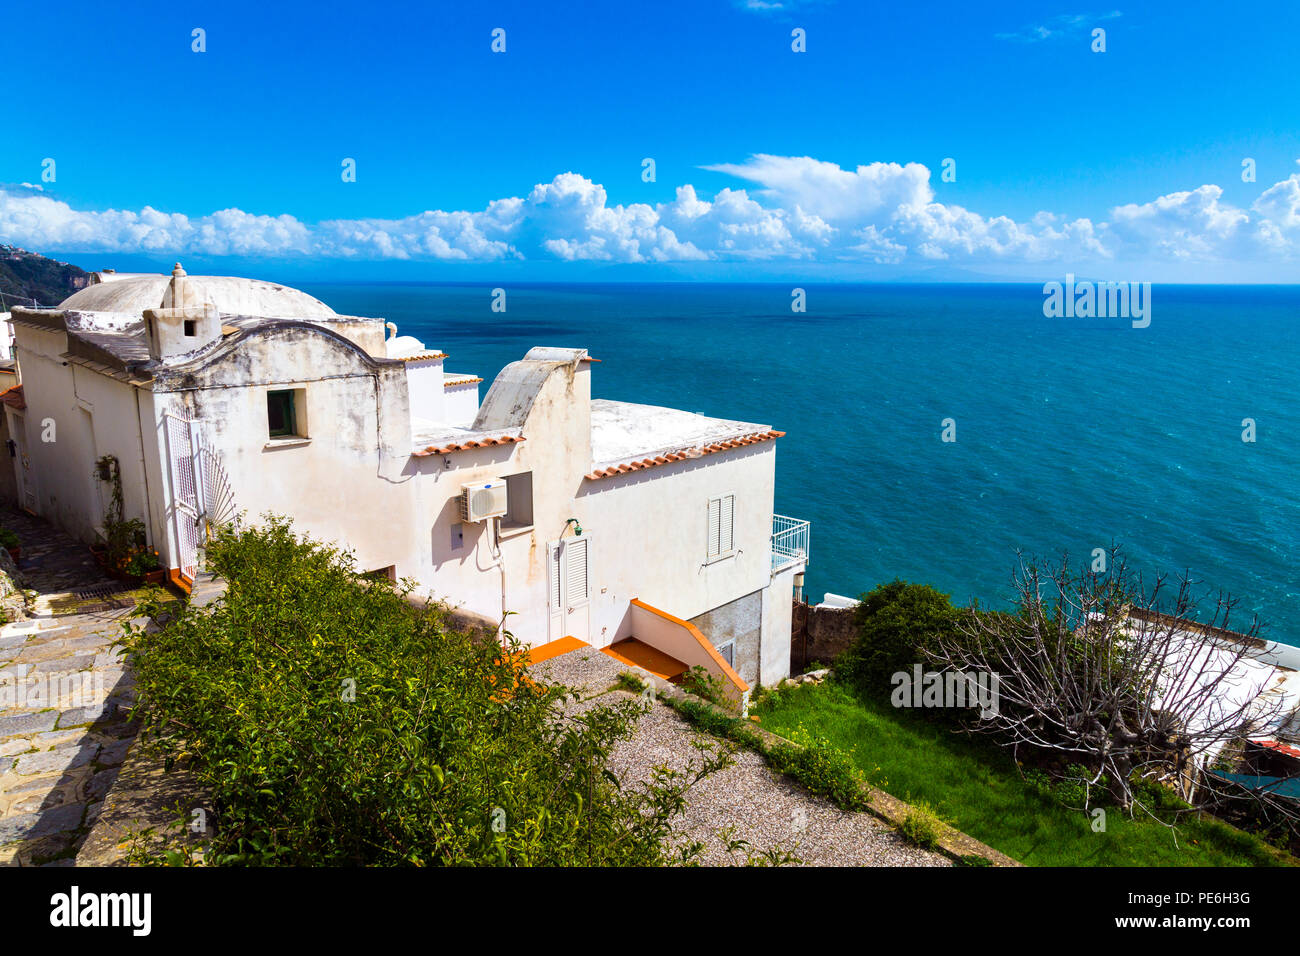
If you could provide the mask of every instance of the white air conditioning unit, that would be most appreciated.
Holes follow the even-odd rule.
[[[469,484],[462,487],[460,502],[461,520],[468,522],[479,522],[490,518],[504,516],[507,512],[507,484],[503,479],[497,481]]]

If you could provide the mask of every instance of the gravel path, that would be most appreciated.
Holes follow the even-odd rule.
[[[708,866],[745,863],[745,852],[729,853],[720,834],[730,828],[730,839],[747,841],[755,854],[774,849],[790,852],[804,865],[831,866],[950,866],[948,858],[915,847],[891,828],[866,812],[845,812],[770,769],[761,756],[745,747],[736,752],[734,764],[694,785],[679,828],[684,837],[706,843],[700,861]],[[653,766],[664,765],[680,770],[699,758],[692,742],[704,737],[666,705],[659,703],[641,718],[635,735],[615,748],[610,767],[625,780],[648,780]],[[632,697],[624,691],[607,694]]]
[[[730,830],[730,841],[746,841],[755,855],[774,850],[793,854],[802,865],[837,866],[949,866],[949,858],[915,847],[889,826],[867,813],[844,812],[828,801],[813,795],[768,767],[762,756],[744,747],[736,751],[734,764],[696,784],[687,796],[687,808],[677,826],[683,841],[698,840],[706,845],[699,861],[706,865],[732,865],[745,863],[746,851],[730,852],[720,834]],[[648,781],[655,766],[683,769],[701,759],[694,743],[701,740],[717,744],[716,739],[698,732],[666,705],[657,702],[641,718],[633,736],[616,747],[609,767],[625,781]],[[583,691],[583,700],[570,702],[566,710],[581,710],[615,698],[642,699],[620,689],[603,693],[627,667],[598,651],[584,648],[542,663],[532,671],[538,678],[565,684]]]

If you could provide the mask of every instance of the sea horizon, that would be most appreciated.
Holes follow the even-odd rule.
[[[1157,285],[1150,328],[1133,328],[1127,319],[1046,319],[1041,286],[1023,283],[807,283],[805,313],[793,312],[787,283],[521,282],[505,284],[506,312],[492,312],[492,285],[478,282],[302,282],[301,287],[340,312],[383,317],[449,355],[447,369],[483,376],[482,396],[499,370],[536,344],[585,347],[601,361],[592,380],[594,397],[683,408],[716,417],[758,422],[787,432],[778,444],[776,512],[813,521],[807,592],[814,604],[826,592],[855,596],[895,577],[932,584],[959,600],[1006,607],[1017,549],[1040,558],[1092,562],[1094,549],[1117,545],[1146,577],[1190,570],[1209,603],[1221,589],[1240,601],[1228,625],[1242,631],[1258,613],[1264,638],[1300,646],[1300,629],[1286,613],[1300,594],[1300,579],[1286,558],[1296,552],[1300,507],[1287,499],[1285,479],[1300,466],[1300,418],[1288,404],[1288,373],[1300,360],[1291,328],[1296,305],[1287,285]],[[1256,441],[1242,441],[1244,418],[1256,419]],[[956,442],[942,441],[942,422],[956,421]]]

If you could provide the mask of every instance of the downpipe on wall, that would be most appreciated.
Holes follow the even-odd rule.
[[[498,637],[503,636],[507,614],[507,572],[500,545],[500,517],[490,518],[490,551],[500,572],[501,582],[501,620],[498,630]]]

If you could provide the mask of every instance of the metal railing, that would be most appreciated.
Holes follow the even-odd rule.
[[[803,564],[806,568],[809,558],[810,536],[810,521],[774,514],[772,521],[771,552],[771,570],[773,574],[792,565]]]

